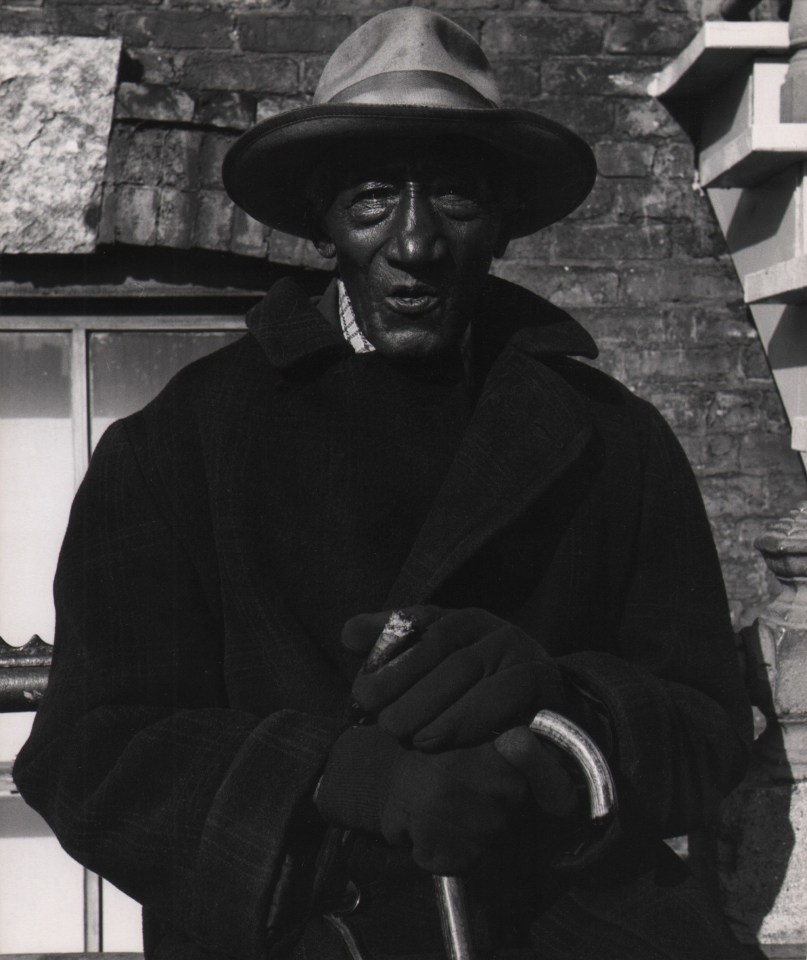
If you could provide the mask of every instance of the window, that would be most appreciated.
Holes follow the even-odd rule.
[[[19,646],[36,634],[47,642],[53,642],[52,580],[74,490],[85,472],[90,453],[106,427],[114,420],[144,406],[181,367],[243,335],[244,315],[177,315],[166,316],[0,316],[0,638]],[[15,795],[0,796],[0,953],[44,953],[100,949],[127,952],[141,950],[139,907],[114,888],[83,870],[65,855],[44,823]],[[10,762],[27,735],[34,714],[0,714],[0,761]],[[33,922],[34,916],[48,916],[48,923]]]

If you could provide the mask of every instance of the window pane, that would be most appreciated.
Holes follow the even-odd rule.
[[[14,645],[26,642],[35,633],[50,643],[53,639],[52,580],[73,493],[74,476],[70,394],[70,335],[65,333],[4,333],[0,333],[0,636]]]
[[[138,410],[154,397],[176,372],[189,363],[239,338],[243,331],[131,332],[108,332],[92,334],[90,341],[90,389],[91,441],[94,446],[108,425],[116,419]]]

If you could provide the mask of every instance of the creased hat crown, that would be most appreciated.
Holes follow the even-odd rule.
[[[456,24],[436,12],[415,7],[391,10],[373,17],[354,32],[336,49],[324,69],[313,98],[315,104],[361,103],[383,105],[387,104],[463,108],[488,108],[501,106],[501,98],[487,57],[472,36]]]

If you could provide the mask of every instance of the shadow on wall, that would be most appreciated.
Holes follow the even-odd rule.
[[[743,942],[752,945],[750,957],[804,958],[805,948],[802,938],[805,876],[798,881],[798,866],[791,862],[796,851],[796,835],[793,827],[795,775],[788,759],[785,743],[786,725],[777,717],[768,665],[772,660],[765,635],[768,626],[757,622],[740,633],[749,695],[757,711],[758,727],[765,725],[754,744],[748,774],[724,804],[712,847],[717,869],[719,890],[725,913],[732,927]]]

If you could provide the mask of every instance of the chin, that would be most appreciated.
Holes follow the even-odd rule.
[[[462,334],[455,336],[448,335],[444,328],[445,320],[433,318],[416,320],[410,317],[396,316],[382,319],[366,331],[366,336],[381,355],[393,359],[432,362],[458,355]]]

